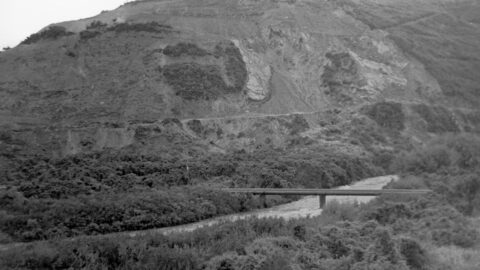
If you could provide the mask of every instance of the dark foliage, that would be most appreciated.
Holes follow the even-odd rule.
[[[89,30],[85,30],[80,32],[80,39],[83,40],[88,40],[96,37],[102,34],[102,32],[101,31]]]
[[[290,135],[295,135],[305,131],[309,129],[311,127],[310,126],[306,120],[302,115],[294,115],[293,120],[291,121],[281,121],[284,119],[279,119],[280,123],[290,130]]]
[[[376,122],[380,126],[387,129],[402,131],[405,127],[405,116],[402,109],[402,105],[400,103],[390,102],[379,102],[381,103],[376,103],[368,108],[366,110],[365,114]]]
[[[170,45],[166,46],[163,50],[163,54],[171,57],[190,56],[201,57],[209,55],[209,53],[205,50],[197,46],[196,44],[180,42],[181,43],[179,43],[175,45]]]
[[[404,152],[398,155],[393,162],[392,167],[394,171],[410,174],[432,173],[446,171],[454,172],[459,170],[466,171],[474,171],[480,164],[480,139],[472,135],[463,134],[461,135],[449,135],[438,138],[431,141],[422,147],[418,147],[410,151]]]
[[[202,135],[205,129],[205,128],[202,124],[200,120],[195,119],[187,122],[187,126],[198,135]]]
[[[96,20],[97,21],[92,21],[86,28],[87,30],[98,29],[102,29],[107,27],[109,25],[100,21]]]
[[[177,95],[187,100],[214,99],[226,93],[233,92],[233,88],[228,86],[223,79],[217,66],[212,65],[206,66],[193,63],[179,63],[173,64],[165,65],[162,70],[167,83],[175,90]]]
[[[265,206],[254,197],[236,196],[205,188],[204,183],[217,182],[216,186],[221,185],[252,187],[284,187],[295,186],[318,187],[330,187],[346,184],[361,178],[380,173],[377,169],[365,160],[340,154],[318,150],[297,155],[280,151],[260,151],[252,153],[215,154],[181,159],[178,154],[153,156],[112,153],[98,153],[72,156],[60,159],[34,158],[18,162],[18,166],[12,166],[1,183],[16,189],[0,193],[0,202],[3,212],[0,224],[0,229],[15,240],[26,241],[88,234],[95,234],[169,226],[191,222],[211,217]]]
[[[226,74],[229,80],[229,81],[233,83],[233,88],[232,92],[238,92],[242,91],[246,84],[248,76],[246,65],[241,54],[240,50],[231,42],[217,44],[215,48],[215,53],[216,57],[221,56],[225,58],[225,62]]]
[[[355,62],[352,58],[349,53],[327,53],[326,56],[332,63],[326,67],[324,72],[321,77],[326,85],[333,86],[352,83],[357,74],[357,68]]]
[[[425,266],[430,264],[430,260],[427,253],[420,245],[417,241],[411,238],[399,238],[399,250],[405,259],[408,266],[413,270],[423,270],[427,268]]]
[[[3,232],[8,234],[17,241],[28,241],[55,238],[61,238],[87,234],[100,234],[123,231],[140,230],[151,228],[169,226],[192,222],[212,217],[246,210],[246,205],[255,206],[253,202],[247,202],[247,197],[237,197],[221,192],[192,187],[185,189],[174,189],[162,191],[136,192],[82,196],[66,199],[44,199],[26,198],[16,192],[7,192],[0,195],[0,204],[3,210],[10,214],[3,215],[0,225]]]
[[[396,233],[402,233],[409,234],[418,239],[435,243],[437,245],[455,245],[463,247],[472,247],[476,242],[479,236],[472,224],[459,212],[447,203],[439,196],[434,193],[429,196],[419,198],[414,195],[410,196],[406,195],[402,196],[386,196],[378,200],[364,209],[362,215],[364,220],[374,219],[381,224],[387,226],[394,228]]]
[[[137,32],[158,33],[162,34],[174,32],[172,26],[160,24],[156,22],[142,23],[122,23],[116,24],[110,27],[106,24],[100,21],[94,21],[86,27],[86,30],[80,32],[80,39],[84,41],[94,38],[106,32],[111,31],[116,33],[131,32]]]
[[[225,44],[221,43],[216,46],[213,55],[223,58],[225,63],[225,70],[227,81],[223,79],[221,67],[214,65],[201,65],[197,63],[180,63],[165,65],[161,70],[168,84],[175,90],[177,95],[187,100],[211,100],[230,93],[241,93],[246,83],[248,75],[242,56],[239,50],[233,43],[230,42]],[[163,51],[164,54],[172,57],[179,57],[183,55],[202,57],[210,54],[210,53],[194,44],[186,43],[180,43],[173,46],[169,45]]]
[[[36,43],[42,40],[55,40],[65,36],[75,35],[73,34],[75,33],[66,31],[66,28],[61,26],[50,26],[49,28],[45,30],[38,33],[33,34],[20,43],[23,44],[31,44]]]
[[[156,22],[149,22],[147,23],[122,23],[116,24],[108,28],[109,31],[113,31],[117,33],[128,32],[139,32],[160,33],[168,33],[172,32],[173,28],[171,26],[167,25],[160,24]]]
[[[149,269],[153,268],[168,269],[318,269],[368,269],[364,266],[375,267],[370,269],[407,269],[406,262],[412,261],[412,255],[407,253],[406,258],[402,251],[406,244],[403,239],[397,239],[385,228],[373,222],[359,223],[341,223],[319,227],[307,233],[306,241],[295,237],[295,228],[306,225],[302,220],[287,223],[276,219],[264,220],[252,219],[219,225],[210,228],[200,229],[195,232],[168,236],[149,235],[135,239],[128,239],[122,236],[91,239],[87,238],[70,241],[57,242],[28,249],[10,250],[0,255],[0,265],[7,269],[16,267],[30,269],[44,266],[53,269],[62,269],[66,267],[94,269]],[[420,254],[425,251],[412,239],[407,245],[418,247]],[[416,260],[420,266],[425,266],[421,260]]]
[[[426,130],[429,132],[439,133],[446,132],[458,132],[459,128],[455,122],[453,114],[446,109],[442,107],[436,107],[428,106],[424,104],[414,105],[413,104],[412,109],[422,117],[426,124]]]

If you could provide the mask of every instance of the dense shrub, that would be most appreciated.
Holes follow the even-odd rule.
[[[175,90],[176,94],[186,100],[215,99],[225,93],[231,92],[232,88],[227,86],[220,73],[220,71],[216,65],[210,65],[206,66],[193,63],[178,63],[174,64],[165,65],[162,70],[167,83]]]
[[[426,130],[429,132],[439,133],[448,132],[456,132],[460,131],[455,121],[454,117],[452,113],[446,109],[442,107],[434,107],[423,104],[413,105],[412,108],[415,112],[419,114],[423,119],[426,124]]]
[[[421,255],[425,251],[413,240],[406,244],[404,238],[396,239],[389,230],[374,222],[358,223],[354,222],[340,223],[319,227],[307,232],[306,241],[295,237],[295,228],[305,225],[306,220],[287,222],[280,219],[249,219],[201,229],[194,232],[166,236],[151,234],[132,239],[122,236],[114,236],[79,239],[71,241],[58,241],[51,243],[37,244],[30,248],[20,247],[8,250],[0,255],[0,266],[7,269],[12,268],[35,269],[44,266],[53,269],[73,268],[104,269],[147,269],[164,267],[160,269],[246,269],[337,269],[406,269],[406,263],[418,258],[406,252],[406,258],[403,252],[406,246],[414,246]],[[420,266],[424,266],[421,260],[417,260]],[[313,225],[318,220],[312,220]]]
[[[75,34],[72,32],[66,31],[66,28],[61,26],[50,26],[49,28],[45,30],[38,33],[33,34],[20,43],[23,44],[31,44],[36,43],[42,40],[55,40],[61,37],[73,35]]]
[[[227,81],[225,81],[222,74],[223,70],[220,66],[214,65],[202,65],[193,62],[187,63],[178,63],[165,65],[161,70],[167,82],[175,91],[177,95],[187,100],[196,100],[203,99],[208,100],[215,99],[223,95],[230,93],[241,93],[247,81],[248,74],[240,50],[231,42],[217,44],[212,55],[216,57],[224,59],[225,73]],[[183,55],[202,57],[212,54],[207,51],[194,44],[181,42],[175,45],[168,45],[163,51],[164,54],[171,57],[179,57]]]
[[[355,61],[348,52],[330,52],[326,54],[326,58],[330,60],[329,64],[325,66],[323,74],[321,76],[322,80],[322,84],[326,89],[324,93],[341,104],[349,104],[353,99],[349,93],[351,92],[350,87],[358,79],[358,68]]]
[[[424,266],[430,265],[430,261],[429,257],[427,253],[415,239],[403,237],[399,239],[399,250],[402,255],[405,259],[408,266],[413,270],[423,270],[427,268]]]
[[[100,21],[92,21],[86,28],[86,29],[80,32],[80,40],[85,41],[99,36],[108,31],[111,31],[116,33],[129,32],[138,32],[159,33],[163,34],[172,32],[173,30],[172,26],[160,24],[156,22],[142,23],[121,23],[108,27],[108,24],[104,23]]]
[[[149,22],[147,23],[119,23],[112,26],[108,28],[109,31],[113,31],[117,33],[128,32],[139,32],[160,33],[169,33],[173,31],[173,29],[170,25],[166,25],[160,24],[156,22]]]
[[[205,56],[210,54],[205,50],[197,46],[196,44],[180,42],[181,43],[179,43],[175,45],[167,45],[163,50],[163,54],[172,57],[179,57],[184,55],[187,56],[195,56],[200,57]]]
[[[296,114],[291,121],[287,121],[279,118],[279,122],[288,129],[290,130],[290,134],[292,135],[300,133],[305,131],[309,129],[310,127],[308,123],[305,118],[301,115]]]
[[[211,191],[197,188],[177,189],[162,191],[140,192],[117,194],[103,194],[99,196],[93,196],[73,198],[66,200],[49,200],[27,199],[20,194],[12,192],[0,195],[0,204],[6,213],[1,216],[0,229],[18,241],[28,241],[88,234],[101,234],[113,232],[139,230],[189,223],[219,215],[224,215],[250,209],[246,206],[255,207],[255,203],[247,202],[248,197],[239,197],[217,191]]]
[[[436,192],[445,201],[452,205],[459,211],[466,215],[474,215],[480,213],[480,172],[476,171],[477,172],[459,173],[429,174],[424,174],[417,176],[413,176],[409,175],[402,178],[399,182],[390,185],[394,188],[428,188]]]
[[[348,84],[353,82],[357,75],[357,68],[356,64],[354,60],[349,53],[345,52],[333,53],[330,52],[325,55],[330,60],[331,64],[327,65],[323,74],[322,75],[322,79],[325,85],[331,87],[340,86],[338,85]]]
[[[312,149],[303,153],[267,150],[250,153],[239,152],[235,153],[202,155],[186,158],[180,153],[166,153],[150,156],[109,152],[76,155],[58,159],[36,157],[18,162],[17,166],[12,166],[0,183],[11,187],[15,187],[15,191],[1,192],[0,203],[3,211],[0,226],[1,230],[14,240],[28,241],[56,237],[66,237],[74,235],[94,234],[161,227],[191,222],[215,216],[257,208],[265,206],[255,197],[230,195],[212,189],[212,187],[230,186],[245,187],[330,187],[347,184],[359,179],[381,173],[366,160],[320,149]],[[269,199],[268,205],[275,201]]]
[[[85,30],[80,32],[80,39],[83,40],[88,40],[96,37],[102,34],[102,32],[101,31],[89,30]]]
[[[402,106],[400,103],[390,102],[380,102],[374,104],[365,110],[365,114],[375,121],[379,126],[392,130],[398,130],[400,131],[404,129],[405,116],[402,110]]]
[[[402,233],[411,235],[417,239],[431,242],[437,245],[455,245],[463,247],[472,247],[476,242],[479,236],[475,229],[465,216],[449,205],[438,195],[431,195],[426,197],[416,198],[408,195],[406,196],[396,196],[384,197],[365,207],[362,213],[362,219],[367,220],[373,219],[383,225],[394,228],[396,233]]]
[[[202,136],[205,129],[205,128],[202,124],[200,120],[194,119],[196,120],[191,120],[187,122],[187,126],[198,135]]]
[[[397,156],[393,162],[392,169],[398,172],[413,174],[426,173],[431,173],[448,170],[452,171],[459,170],[465,170],[467,171],[478,168],[480,161],[480,139],[474,135],[462,134],[457,135],[448,135],[434,139],[423,146],[418,147],[407,152],[404,152]]]
[[[220,43],[216,45],[214,53],[217,57],[220,56],[225,58],[225,64],[226,74],[230,82],[233,83],[232,92],[238,92],[242,91],[246,84],[248,76],[248,72],[244,61],[241,53],[237,46],[232,42],[227,42],[225,43]]]
[[[96,21],[92,21],[89,25],[88,24],[86,28],[87,30],[96,29],[100,29],[104,28],[108,26],[108,24],[101,22],[103,21],[94,20]]]

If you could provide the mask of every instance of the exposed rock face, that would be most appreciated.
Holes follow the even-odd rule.
[[[251,50],[244,48],[238,40],[234,40],[235,45],[241,50],[242,57],[245,63],[248,74],[248,78],[246,86],[247,93],[247,97],[255,101],[261,101],[267,98],[270,93],[269,84],[271,77],[271,68],[261,55]]]
[[[460,7],[443,0],[441,6],[435,1],[380,1],[344,1],[204,0],[180,0],[176,1],[142,1],[131,3],[89,19],[62,23],[36,35],[26,43],[0,54],[0,124],[7,135],[15,134],[22,143],[3,140],[2,144],[17,149],[23,144],[59,155],[112,148],[152,147],[152,143],[202,142],[212,149],[253,148],[263,145],[284,146],[295,140],[348,140],[351,124],[357,118],[382,128],[392,129],[405,135],[463,131],[478,132],[479,126],[477,107],[480,102],[477,79],[472,72],[479,70],[480,27],[475,18],[464,16]],[[293,133],[282,128],[282,124],[293,119],[293,115],[304,115],[309,127]],[[401,121],[389,125],[388,113],[402,117]],[[164,119],[180,119],[176,125],[162,125]],[[454,42],[462,33],[470,33],[462,42]],[[479,8],[476,4],[466,4],[468,8]],[[449,73],[458,75],[459,80],[449,77]],[[197,131],[201,126],[210,131]],[[435,36],[434,44],[427,36]],[[331,122],[335,110],[335,121]]]

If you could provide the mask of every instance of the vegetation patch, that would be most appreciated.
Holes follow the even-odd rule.
[[[160,24],[156,22],[149,22],[147,23],[122,23],[116,24],[108,28],[109,31],[113,31],[117,33],[128,32],[139,32],[160,33],[169,33],[173,31],[173,29],[170,25],[166,25]]]
[[[182,124],[180,120],[177,118],[167,118],[161,121],[162,125],[166,126],[169,125],[175,125],[181,128],[182,128]]]
[[[460,131],[453,117],[453,114],[443,107],[434,106],[430,106],[423,104],[419,104],[417,105],[412,105],[412,109],[422,117],[426,124],[426,128],[428,132],[436,133],[449,132],[456,132]]]
[[[62,37],[74,35],[75,33],[67,31],[65,27],[59,26],[50,26],[49,28],[38,33],[33,34],[28,37],[23,41],[22,40],[21,44],[33,44],[38,42],[42,40],[56,40]]]
[[[205,127],[202,124],[200,120],[194,119],[196,120],[191,120],[187,122],[187,127],[196,133],[197,135],[202,136],[205,131]]]
[[[229,81],[233,83],[232,91],[237,92],[242,91],[246,84],[248,78],[248,74],[245,63],[242,56],[240,51],[233,42],[218,43],[215,48],[215,56],[221,56],[225,58],[225,62],[226,74],[229,80]]]
[[[88,40],[96,37],[102,34],[102,32],[100,31],[85,30],[80,32],[80,39],[83,40]]]
[[[88,30],[94,30],[103,29],[107,27],[109,25],[107,24],[97,20],[94,21],[93,21],[85,28]]]
[[[381,174],[377,168],[364,159],[317,149],[309,149],[309,153],[295,154],[291,152],[265,150],[252,153],[206,154],[184,158],[184,152],[163,153],[157,156],[134,154],[124,154],[115,151],[71,156],[59,159],[41,158],[37,157],[18,161],[8,168],[4,178],[0,178],[0,185],[5,185],[13,189],[0,190],[0,230],[16,241],[28,241],[72,236],[145,229],[182,224],[220,215],[264,207],[255,197],[233,195],[212,190],[211,186],[262,187],[329,187],[347,184],[364,177]]]
[[[160,24],[156,22],[142,23],[122,23],[116,24],[110,27],[106,24],[100,21],[94,21],[88,25],[85,30],[80,32],[80,40],[88,40],[96,37],[108,31],[112,31],[116,33],[129,32],[138,32],[159,33],[163,33],[163,34],[172,32],[173,30],[172,26]]]
[[[380,126],[387,129],[391,130],[402,131],[405,127],[405,116],[402,109],[402,105],[400,103],[392,102],[380,102],[372,105],[365,109],[364,111],[367,116],[373,120]]]
[[[232,93],[237,92],[235,88],[227,85],[221,75],[219,68],[213,65],[202,65],[194,63],[178,63],[174,64],[170,64],[163,67],[162,71],[167,83],[174,89],[177,95],[186,100],[198,100],[203,99],[208,100],[215,99],[226,93]]]
[[[206,56],[210,54],[209,52],[195,45],[197,44],[180,42],[181,43],[179,43],[175,45],[167,45],[163,50],[163,54],[170,57],[190,56],[201,57]]]
[[[240,52],[238,48],[231,42],[229,43],[218,43],[213,54],[213,56],[224,58],[225,68],[224,72],[220,66],[212,65],[202,65],[194,62],[188,63],[178,63],[166,65],[160,69],[167,82],[175,91],[177,95],[187,100],[207,100],[216,99],[224,94],[233,93],[241,93],[246,84],[248,74]],[[177,43],[179,44],[167,46],[163,51],[165,55],[173,57],[179,57],[185,55],[200,57],[206,56],[212,54],[194,44],[188,43]],[[222,72],[226,73],[227,81],[224,80]]]
[[[203,228],[191,233],[177,234],[167,236],[157,235],[142,236],[137,238],[128,238],[120,236],[91,239],[86,238],[68,242],[54,242],[28,249],[21,247],[0,254],[1,265],[7,269],[33,269],[43,264],[53,269],[60,269],[65,267],[96,269],[151,269],[159,266],[163,269],[206,269],[210,270],[223,269],[237,270],[244,269],[382,269],[402,270],[413,269],[426,269],[428,262],[426,252],[416,240],[404,237],[396,238],[389,229],[374,222],[340,222],[333,224],[323,224],[320,219],[286,222],[281,219],[249,219]],[[410,264],[420,268],[409,268]]]
[[[308,130],[310,127],[304,116],[297,114],[290,119],[289,120],[279,119],[280,123],[290,131],[290,135],[295,135]]]
[[[449,135],[434,140],[422,147],[408,152],[404,152],[396,157],[392,165],[394,170],[409,176],[397,185],[409,188],[426,187],[432,189],[442,196],[444,201],[448,202],[458,210],[467,215],[480,214],[480,172],[478,169],[480,165],[480,139],[472,135]]]
[[[160,265],[165,269],[294,269],[391,269],[395,270],[422,269],[446,269],[443,260],[436,261],[431,252],[440,247],[473,248],[479,238],[477,227],[462,214],[475,215],[479,209],[478,163],[480,155],[478,138],[466,135],[436,139],[422,148],[408,153],[418,158],[415,164],[422,164],[430,160],[441,160],[444,155],[451,162],[441,162],[442,166],[433,166],[433,174],[404,177],[399,181],[390,184],[389,188],[430,188],[434,192],[426,196],[406,195],[384,195],[365,205],[351,205],[329,202],[320,217],[288,221],[281,219],[249,219],[215,225],[190,232],[167,235],[149,233],[133,238],[122,234],[44,242],[9,247],[0,254],[0,267],[7,269],[71,268],[114,269],[154,268]],[[43,237],[104,233],[110,231],[147,228],[181,220],[194,220],[218,214],[248,209],[258,203],[246,198],[237,197],[197,186],[188,186],[185,190],[178,186],[170,189],[151,190],[138,193],[133,189],[126,193],[110,192],[87,197],[76,196],[73,200],[43,200],[39,197],[27,197],[20,191],[11,190],[0,195],[2,239],[32,239]],[[236,186],[277,187],[308,185],[299,181],[305,178],[304,167],[308,173],[320,166],[320,170],[312,173],[317,181],[319,171],[332,173],[332,183],[311,182],[312,187],[338,185],[345,181],[338,172],[342,169],[351,177],[364,176],[369,164],[357,158],[320,149],[310,149],[298,153],[265,151],[251,153],[239,152],[226,155],[210,155],[188,160],[190,175],[207,179],[215,175],[228,178],[227,182]],[[121,164],[124,169],[139,175],[171,169],[167,166],[158,166],[165,158],[127,155],[97,156],[97,163],[109,167]],[[19,181],[24,182],[33,177],[41,177],[36,162],[47,162],[52,173],[61,172],[50,161],[37,158],[11,170],[9,178],[24,173],[32,173]],[[78,166],[88,159],[70,156],[70,161],[60,159],[58,164],[70,168]],[[172,164],[185,164],[185,160],[171,157]],[[399,167],[399,171],[410,172],[409,167]],[[403,154],[397,159],[406,159]],[[473,266],[464,269],[477,269]],[[55,228],[50,227],[59,222]]]
[[[471,132],[480,133],[480,111],[465,111],[457,110],[454,115],[458,115],[463,121],[464,127],[463,126],[464,131],[469,132]]]
[[[328,52],[326,56],[330,61],[331,63],[325,67],[324,73],[322,75],[322,79],[325,85],[332,87],[344,85],[353,83],[357,76],[357,67],[355,62],[348,52],[332,53]]]

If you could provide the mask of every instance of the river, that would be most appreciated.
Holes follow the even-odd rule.
[[[189,224],[163,228],[144,231],[129,232],[127,233],[131,238],[149,233],[159,233],[167,235],[173,233],[190,232],[202,227],[206,227],[225,222],[244,219],[252,217],[263,218],[283,218],[286,220],[318,216],[323,212],[319,207],[319,200],[318,196],[306,196],[299,200],[289,203],[253,211],[222,216]],[[351,185],[338,187],[338,189],[381,189],[390,182],[398,180],[398,175],[389,175],[369,178],[356,182]],[[365,203],[373,199],[376,196],[326,196],[326,204],[334,200],[343,203]]]
[[[240,220],[252,217],[263,218],[283,218],[286,220],[318,216],[323,212],[319,207],[319,200],[318,196],[307,196],[290,203],[279,205],[274,207],[261,209],[253,211],[222,216],[189,224],[162,228],[130,232],[123,232],[104,235],[102,236],[113,235],[121,235],[129,237],[136,237],[144,235],[157,234],[162,234],[166,235],[174,233],[190,232],[203,227],[206,227],[225,222]],[[390,182],[398,180],[397,174],[364,179],[348,186],[337,187],[339,189],[381,189]],[[364,203],[372,200],[375,196],[326,196],[326,204],[335,200],[342,203],[353,203],[355,202]],[[0,251],[2,251],[17,247],[25,246],[44,241],[27,243],[13,243],[0,245]],[[82,237],[75,237],[62,240],[64,241],[73,241]],[[89,236],[93,238],[98,236]]]

